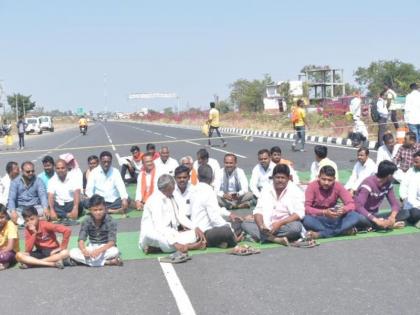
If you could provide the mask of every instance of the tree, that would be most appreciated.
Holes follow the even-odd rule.
[[[389,61],[383,60],[380,60],[372,63],[367,68],[359,67],[354,74],[356,82],[360,84],[363,88],[367,88],[370,94],[374,96],[380,93],[384,88],[385,83],[390,86],[395,90],[397,94],[405,95],[410,92],[409,85],[420,80],[420,71],[415,68],[413,64],[402,62],[398,60],[393,60]]]
[[[233,111],[233,104],[227,100],[223,100],[218,103],[217,107],[221,113],[225,113]]]
[[[172,115],[173,113],[173,108],[171,107],[167,107],[163,109],[163,113],[166,115]]]
[[[36,106],[36,102],[32,102],[31,99],[31,95],[27,96],[21,95],[23,94],[18,93],[7,97],[7,100],[9,105],[12,109],[14,112],[16,107],[17,102],[19,115],[23,115],[24,111],[26,113],[31,110]]]

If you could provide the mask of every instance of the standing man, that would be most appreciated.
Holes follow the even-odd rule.
[[[386,102],[386,105],[388,109],[391,113],[391,121],[393,122],[395,129],[399,129],[399,126],[397,118],[397,113],[396,109],[397,109],[395,102],[397,95],[392,89],[389,85],[385,84],[384,86],[384,90]]]
[[[26,126],[26,124],[23,118],[23,116],[20,116],[18,121],[17,124],[17,129],[19,140],[19,148],[20,150],[24,149],[24,144],[25,146],[24,139],[25,132]]]
[[[379,95],[376,106],[377,106],[377,110],[379,115],[378,128],[378,147],[382,146],[383,144],[383,137],[386,131],[387,127],[388,114],[389,114],[384,98],[384,92],[381,92]]]
[[[304,101],[300,99],[297,102],[297,107],[295,107],[292,113],[292,121],[293,127],[296,132],[296,137],[295,141],[292,145],[292,150],[296,152],[296,147],[299,142],[301,142],[301,147],[300,151],[304,153],[305,137],[305,126],[307,126],[306,116],[306,112],[304,108]]]
[[[210,105],[209,118],[207,122],[209,124],[208,145],[211,146],[211,142],[210,139],[213,135],[213,131],[216,131],[217,135],[221,139],[223,148],[224,146],[225,148],[227,144],[226,142],[221,135],[219,130],[220,124],[219,119],[220,113],[219,115],[219,110],[215,108],[215,103],[210,101]]]
[[[405,109],[404,118],[407,124],[410,131],[416,134],[417,142],[420,143],[420,92],[418,91],[418,87],[416,83],[412,83],[410,86],[411,92],[406,97]]]

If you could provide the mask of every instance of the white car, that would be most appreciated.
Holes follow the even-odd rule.
[[[29,118],[25,118],[25,122],[26,126],[25,131],[26,134],[35,133],[42,134],[42,130],[40,126],[40,122],[39,118],[35,117],[31,117]]]
[[[38,117],[40,124],[40,129],[43,131],[48,130],[46,131],[54,132],[53,120],[52,117],[48,116],[41,116],[39,117]]]

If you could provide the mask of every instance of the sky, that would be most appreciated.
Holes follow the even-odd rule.
[[[170,106],[176,106],[177,100],[128,100],[129,93],[170,92],[178,94],[181,109],[192,107],[206,108],[216,93],[221,100],[229,97],[229,85],[238,79],[262,79],[264,74],[270,74],[274,81],[295,80],[303,66],[311,64],[343,68],[346,81],[353,82],[353,72],[360,66],[367,67],[372,61],[397,59],[414,64],[416,68],[420,68],[420,1],[318,1],[261,0],[163,1],[124,1],[92,0],[54,1],[0,0],[0,79],[6,94],[20,93],[31,96],[39,105],[47,109],[74,110],[79,107],[97,112],[104,110],[130,112],[146,106],[157,110]]]

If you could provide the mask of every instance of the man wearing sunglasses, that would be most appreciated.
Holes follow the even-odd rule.
[[[8,200],[8,211],[12,221],[16,224],[23,225],[24,221],[22,217],[22,210],[34,206],[38,212],[38,216],[42,216],[49,217],[48,203],[47,192],[44,184],[41,179],[36,176],[35,175],[34,163],[27,161],[21,165],[22,173],[11,182]]]

